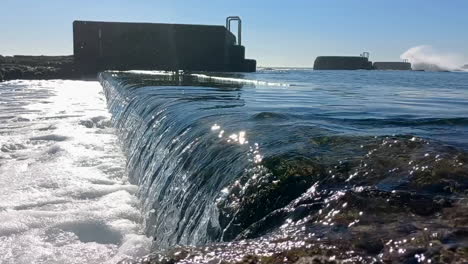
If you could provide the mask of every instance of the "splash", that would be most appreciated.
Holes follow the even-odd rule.
[[[114,129],[110,127],[110,115],[107,110],[101,86],[96,82],[57,80],[19,80],[0,83],[0,253],[0,263],[16,263],[20,264],[39,263],[116,263],[124,259],[143,256],[149,253],[152,239],[143,234],[143,219],[136,194],[138,187],[128,183],[125,165],[125,157],[118,144]]]
[[[421,45],[409,49],[400,56],[401,59],[405,59],[409,61],[412,65],[413,70],[440,71],[452,71],[461,70],[461,66],[463,63],[462,56],[456,54],[446,53],[440,53],[430,46],[426,45]]]

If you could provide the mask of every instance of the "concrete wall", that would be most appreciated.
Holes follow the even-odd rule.
[[[379,70],[411,70],[411,63],[405,62],[374,62],[373,67],[374,69]]]
[[[235,46],[235,36],[223,26],[190,25],[172,24],[99,22],[87,21],[75,21],[73,25],[75,62],[80,71],[92,73],[104,70],[119,70],[140,69],[165,70],[214,71],[255,71],[255,63],[245,60],[244,46]]]
[[[368,70],[372,69],[372,63],[366,57],[354,56],[320,56],[315,59],[314,65],[314,70],[353,70],[364,69]]]

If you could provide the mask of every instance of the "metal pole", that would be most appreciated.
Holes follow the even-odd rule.
[[[236,20],[234,21],[238,21],[238,31],[237,35],[238,39],[238,45],[241,45],[242,41],[242,22],[239,16],[230,16],[226,18],[226,27],[230,32],[231,30],[231,21]]]
[[[239,46],[240,46],[242,42],[241,43],[242,37],[242,22],[240,18],[239,17],[238,24],[238,42]]]

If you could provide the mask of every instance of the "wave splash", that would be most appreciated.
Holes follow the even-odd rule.
[[[427,45],[422,45],[420,46],[416,46],[409,49],[400,56],[401,59],[408,60],[412,65],[413,70],[438,71],[458,71],[462,70],[463,61],[462,56],[457,54],[447,53],[441,53],[436,50],[431,46]]]

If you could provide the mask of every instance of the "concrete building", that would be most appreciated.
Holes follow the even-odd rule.
[[[376,70],[411,70],[411,63],[407,62],[374,62],[373,67]]]
[[[206,71],[252,72],[256,70],[256,61],[245,59],[245,48],[237,41],[235,36],[224,26],[147,23],[128,23],[84,21],[73,21],[74,49],[74,59],[78,70],[84,73],[93,74],[103,70],[171,70]]]
[[[372,68],[372,62],[370,62],[367,56],[320,56],[315,59],[314,65],[314,70],[356,70],[360,69],[371,70]]]

